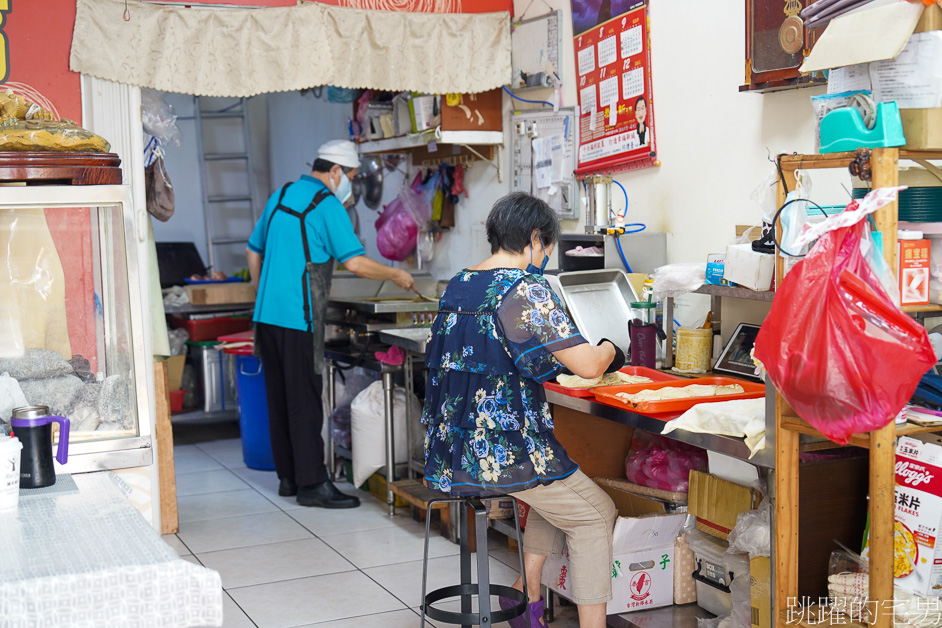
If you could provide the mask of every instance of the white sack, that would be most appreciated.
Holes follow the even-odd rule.
[[[351,404],[351,427],[354,485],[359,486],[378,470],[386,468],[386,445],[384,411],[384,398],[382,382],[378,381],[371,384],[356,397]],[[394,403],[393,407],[394,429],[395,461],[400,464],[408,461],[406,424],[406,390],[397,386],[394,391]],[[408,394],[412,409],[413,422],[417,421],[421,411],[417,398],[414,394]]]

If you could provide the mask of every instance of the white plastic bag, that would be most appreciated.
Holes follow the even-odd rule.
[[[745,553],[753,557],[770,557],[771,553],[770,549],[771,509],[770,500],[766,498],[757,510],[751,510],[740,513],[737,517],[737,523],[729,535],[729,552],[734,553]]]
[[[750,628],[752,624],[752,610],[750,580],[750,576],[747,572],[746,574],[737,574],[730,584],[731,597],[732,603],[732,610],[731,614],[732,624],[735,628]]]
[[[351,427],[354,485],[359,486],[378,470],[386,468],[386,443],[384,415],[384,396],[382,382],[378,380],[359,393],[351,404]],[[417,420],[421,412],[417,398],[412,394],[406,395],[405,389],[397,387],[394,391],[393,421],[394,429],[395,463],[405,463],[408,459],[408,446],[406,428],[406,403],[411,404],[413,423]]]
[[[695,291],[705,283],[706,263],[678,263],[658,267],[653,276],[653,297],[655,301],[661,301],[666,298],[678,296]]]
[[[143,127],[146,132],[156,137],[160,144],[181,147],[182,134],[176,123],[177,117],[172,108],[167,102],[161,93],[154,90],[145,88],[141,90],[141,118]]]

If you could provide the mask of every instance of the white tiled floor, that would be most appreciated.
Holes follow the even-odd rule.
[[[336,510],[300,507],[293,498],[278,497],[276,473],[245,468],[239,439],[231,439],[174,447],[180,521],[180,533],[163,537],[183,558],[220,572],[224,590],[224,624],[225,628],[316,626],[320,628],[416,628],[420,622],[417,608],[420,603],[424,526],[412,520],[404,508],[393,517],[387,516],[385,504],[348,484],[337,484],[343,490],[361,497],[361,508]],[[429,589],[457,583],[458,547],[434,532],[430,544]],[[509,552],[499,536],[490,541],[491,580],[496,583],[509,584],[516,578],[516,554]],[[553,628],[577,627],[572,607],[561,611]]]

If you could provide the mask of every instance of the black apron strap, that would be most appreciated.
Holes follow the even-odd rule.
[[[303,302],[304,315],[309,331],[313,332],[312,297],[310,290],[310,282],[308,274],[308,268],[311,263],[310,249],[306,224],[306,218],[331,192],[326,187],[315,195],[310,204],[304,211],[299,214],[293,211],[291,212],[299,218],[305,259],[305,268],[301,275]]]
[[[304,317],[309,331],[313,331],[313,319],[311,313],[311,298],[307,267],[311,262],[310,250],[305,221],[307,216],[328,196],[333,193],[326,187],[316,194],[309,205],[303,212],[299,212],[283,204],[284,197],[291,184],[287,184],[281,189],[277,204],[271,214],[266,227],[266,249],[270,225],[273,218],[280,211],[299,219],[305,262],[305,268],[301,275]]]

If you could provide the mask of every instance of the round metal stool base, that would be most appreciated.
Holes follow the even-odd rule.
[[[477,597],[479,592],[479,584],[459,584],[438,589],[428,593],[425,597],[424,611],[427,616],[437,621],[450,624],[488,626],[506,621],[524,614],[528,609],[528,601],[524,593],[505,585],[489,585],[490,596],[500,596],[516,600],[518,604],[506,610],[495,610],[491,612],[489,618],[482,618],[490,621],[482,621],[479,613],[465,613],[446,611],[432,606],[433,603],[449,598],[466,596]]]

